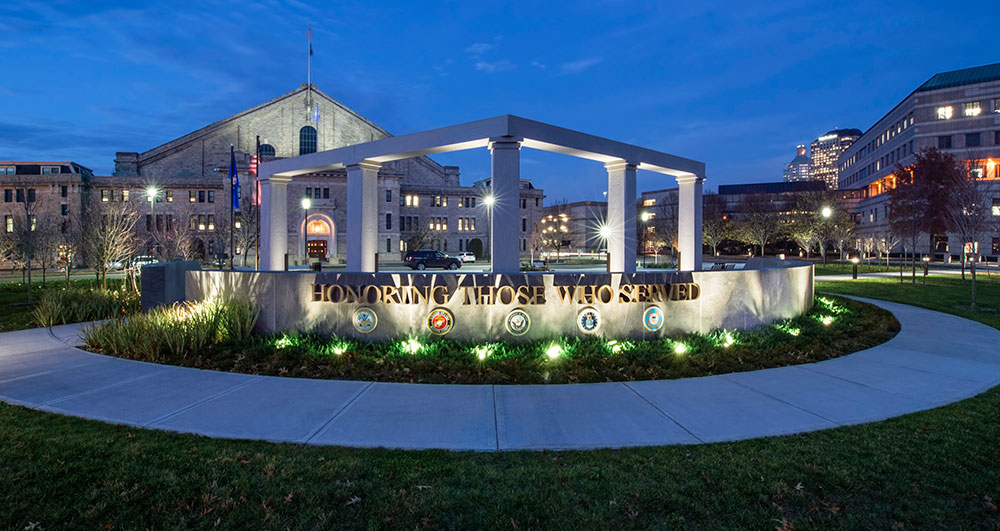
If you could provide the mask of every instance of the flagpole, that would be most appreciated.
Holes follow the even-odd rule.
[[[261,201],[260,194],[260,189],[258,179],[262,162],[260,154],[260,135],[256,136],[256,154],[257,166],[255,171],[254,178],[255,214],[255,270],[259,271],[260,259],[259,253],[260,249],[260,206]]]
[[[235,210],[234,205],[236,191],[234,185],[233,173],[235,169],[234,167],[230,172],[230,192],[231,196],[229,201],[230,205],[230,270],[234,269],[234,254],[235,250],[234,241],[235,226],[234,221]],[[235,156],[234,147],[231,143],[231,165],[235,160]]]

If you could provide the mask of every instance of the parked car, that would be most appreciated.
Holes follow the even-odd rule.
[[[134,258],[133,263],[134,266],[139,267],[152,264],[159,263],[160,261],[159,259],[153,256],[145,255],[141,255]]]
[[[111,270],[121,270],[123,267],[123,262],[119,261],[111,261],[106,264],[106,269]]]
[[[408,251],[404,256],[404,264],[415,270],[423,270],[427,268],[439,268],[455,270],[460,268],[462,263],[459,259],[449,256],[439,251],[431,250],[416,250]]]
[[[469,251],[462,251],[464,252],[460,252],[455,256],[462,262],[476,262],[476,255]]]

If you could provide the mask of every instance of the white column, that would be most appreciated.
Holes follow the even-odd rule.
[[[260,229],[261,237],[261,270],[279,271],[284,269],[284,256],[287,251],[287,210],[288,206],[287,185],[292,179],[288,177],[270,176],[264,176],[260,179],[261,195],[260,199],[261,219],[261,225]]]
[[[607,228],[607,249],[610,254],[610,271],[614,273],[632,273],[636,269],[636,177],[637,165],[621,161],[605,163],[608,174],[608,187]]]
[[[375,272],[375,254],[377,250],[378,220],[378,188],[377,175],[381,164],[365,161],[347,166],[347,230],[346,271],[351,272]]]
[[[678,195],[678,246],[680,254],[680,271],[700,271],[702,266],[702,215],[703,195],[702,191],[704,178],[692,175],[676,178],[679,186]]]
[[[520,224],[520,194],[519,190],[520,172],[520,155],[521,139],[512,137],[491,138],[489,144],[492,160],[491,191],[494,199],[490,214],[490,255],[492,263],[492,271],[496,273],[516,273],[520,271],[520,248],[519,244]]]

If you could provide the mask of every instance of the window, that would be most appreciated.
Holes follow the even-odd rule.
[[[391,213],[386,213],[386,230],[391,230],[392,226]]]
[[[4,192],[4,202],[9,203],[13,201],[13,190],[9,189],[5,189]]]
[[[101,201],[104,202],[108,202],[109,200],[109,190],[105,189],[101,189]]]
[[[200,203],[204,203],[205,201],[205,191],[199,189],[198,194],[198,202]]]
[[[275,157],[276,153],[275,149],[272,145],[268,144],[260,144],[260,157]]]
[[[42,175],[59,174],[61,169],[57,166],[51,167],[45,166],[47,167],[42,167]]]
[[[61,215],[66,217],[69,213],[68,204],[61,204],[60,209]]]
[[[471,228],[469,228],[469,230],[474,231],[476,230],[476,218],[470,218],[471,224]]]
[[[1000,131],[995,131],[994,134],[994,142],[996,145],[1000,145]]]
[[[208,215],[207,217],[208,223],[207,230],[212,231],[216,230],[215,229],[214,219],[214,215]]]
[[[0,175],[14,175],[15,173],[16,167],[12,166],[3,166],[5,167],[0,167]]]
[[[993,198],[992,201],[991,214],[994,216],[1000,216],[1000,198]]]
[[[215,193],[214,191],[208,191],[208,202],[210,203],[214,203]]]
[[[306,187],[308,188],[305,188],[305,197],[308,198],[312,198],[312,190],[310,187]]]
[[[165,193],[166,202],[171,203],[173,202],[173,195],[172,190],[166,190]],[[123,202],[128,200],[123,198]],[[127,190],[126,189],[125,194],[127,194]]]
[[[952,149],[952,139],[950,135],[945,136],[938,136],[938,149]]]
[[[386,241],[386,253],[390,253],[392,248],[391,243],[391,238],[387,238]]]
[[[197,202],[197,195],[196,191],[192,190],[189,190],[189,203],[193,203]]]
[[[329,199],[330,197],[330,193],[329,188],[323,188],[323,199]]]
[[[68,187],[66,186],[61,186],[60,189],[60,196],[64,198],[66,198],[68,194]]]
[[[189,230],[193,231],[197,230],[198,224],[198,216],[193,214],[189,216]]]
[[[316,129],[311,126],[305,126],[300,129],[299,136],[299,155],[311,154],[317,152],[317,134]]]
[[[8,233],[12,233],[14,230],[13,216],[9,215],[5,215],[5,231]]]
[[[656,202],[655,198],[651,199],[647,199],[643,200],[642,205],[642,206],[646,207],[651,206],[655,206]]]
[[[951,119],[953,116],[953,106],[940,106],[935,109],[936,117],[938,120],[942,120]]]
[[[388,203],[392,201],[392,190],[386,190],[386,202]]]
[[[981,133],[970,133],[965,135],[966,139],[966,147],[977,147],[981,145]]]
[[[147,232],[151,232],[152,230],[152,215],[146,213],[145,218],[145,227]]]
[[[123,190],[122,193],[122,201],[124,202],[128,202],[129,200],[129,190]]]
[[[405,195],[405,205],[411,207],[419,207],[419,195]]]
[[[36,189],[28,189],[27,192],[27,200],[29,203],[34,202],[36,201],[35,190]]]
[[[993,100],[993,112],[996,113],[1000,113],[1000,98],[998,98]]]
[[[202,231],[206,230],[206,216],[204,215],[198,215],[198,231]]]
[[[521,201],[521,209],[526,209],[527,207],[527,200],[524,198],[522,198]]]
[[[526,228],[527,222],[526,218],[522,218],[521,223],[521,230],[522,232],[526,232]]]
[[[995,255],[1000,255],[1000,238],[992,238],[992,254]]]
[[[982,111],[980,101],[974,102],[968,102],[963,104],[963,115],[966,117],[976,117],[980,115]]]

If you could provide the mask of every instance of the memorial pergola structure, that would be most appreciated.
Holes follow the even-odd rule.
[[[636,174],[639,169],[674,176],[679,186],[678,237],[681,271],[701,270],[702,254],[702,190],[705,173],[704,163],[512,115],[495,117],[263,163],[260,169],[261,199],[261,269],[282,271],[287,250],[287,185],[296,176],[320,171],[347,168],[347,272],[375,272],[378,226],[378,172],[382,163],[431,154],[487,147],[492,156],[491,189],[494,200],[490,215],[490,254],[494,273],[516,273],[520,271],[519,218],[520,148],[526,147],[575,156],[603,163],[608,173],[606,233],[610,272],[633,273],[636,267]]]

